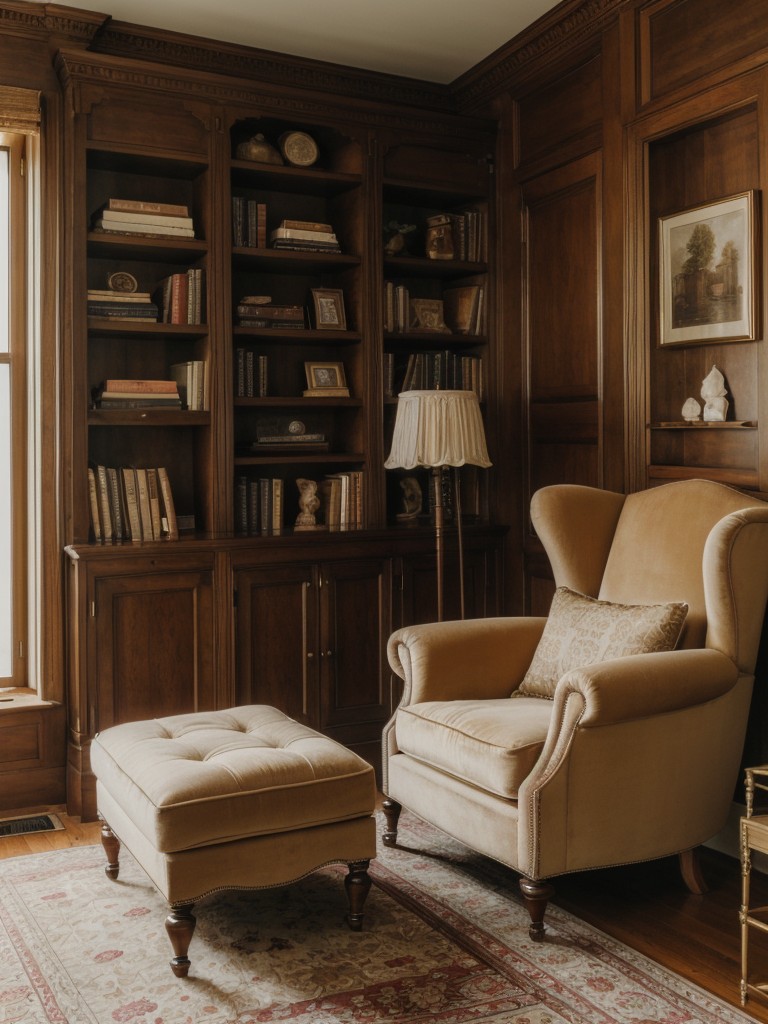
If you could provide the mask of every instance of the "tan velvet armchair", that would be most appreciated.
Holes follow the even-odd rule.
[[[548,486],[533,495],[532,522],[549,556],[557,585],[600,600],[591,602],[599,615],[615,606],[686,602],[689,609],[675,648],[576,665],[555,681],[553,698],[521,695],[545,628],[554,618],[504,617],[404,627],[389,638],[389,662],[404,681],[403,699],[383,734],[385,845],[396,844],[398,818],[402,805],[465,844],[519,872],[521,890],[531,916],[530,937],[543,939],[545,907],[554,890],[547,880],[561,874],[679,854],[684,881],[694,891],[705,891],[694,851],[726,824],[740,766],[768,588],[768,505],[710,480],[677,482],[628,496],[575,485]]]

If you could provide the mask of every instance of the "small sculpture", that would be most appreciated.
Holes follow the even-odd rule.
[[[701,405],[695,398],[691,397],[687,399],[682,408],[682,416],[685,421],[691,423],[696,422],[700,419],[701,413]]]
[[[729,403],[725,397],[727,394],[722,373],[713,365],[712,369],[702,383],[701,396],[704,400],[703,418],[705,422],[725,422]]]
[[[387,256],[394,256],[405,252],[407,245],[406,235],[416,230],[416,224],[401,224],[396,221],[390,221],[384,229],[386,241],[384,251]]]
[[[396,516],[397,520],[402,522],[414,520],[422,513],[422,504],[423,500],[421,487],[417,478],[413,476],[406,476],[400,482],[400,487],[403,493],[402,498],[403,511]]]
[[[258,133],[250,139],[238,144],[236,151],[237,158],[256,162],[283,165],[284,161],[282,156],[276,148],[266,141],[263,134]]]
[[[300,477],[296,482],[299,493],[299,505],[300,511],[296,519],[294,530],[299,531],[305,531],[321,529],[317,524],[315,514],[320,505],[320,500],[317,495],[317,481]]]

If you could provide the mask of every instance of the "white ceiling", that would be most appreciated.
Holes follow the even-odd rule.
[[[111,15],[116,20],[311,58],[448,84],[558,4],[558,0],[362,0],[116,0],[96,2],[74,0],[63,5]]]

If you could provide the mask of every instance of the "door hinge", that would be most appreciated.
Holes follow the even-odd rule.
[[[25,174],[25,159],[22,157],[20,160],[20,177],[24,178]]]
[[[91,617],[94,618],[96,617],[96,604],[95,600],[92,600],[91,604],[90,613]]]
[[[24,642],[20,640],[18,643],[18,658],[23,660],[24,656]]]

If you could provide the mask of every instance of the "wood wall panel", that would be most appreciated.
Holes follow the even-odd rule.
[[[593,54],[588,60],[540,88],[521,98],[518,103],[517,116],[517,148],[519,165],[525,165],[553,153],[562,154],[564,146],[579,138],[589,138],[593,146],[601,134],[602,118],[601,57]]]
[[[643,103],[663,97],[708,75],[741,62],[754,63],[758,54],[768,49],[768,0],[730,0],[726,4],[719,0],[661,0],[640,11],[641,95]]]

